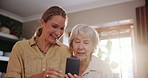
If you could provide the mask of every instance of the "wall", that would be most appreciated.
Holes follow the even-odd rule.
[[[144,5],[144,0],[134,0],[136,1],[132,1],[124,3],[123,3],[116,5],[109,6],[105,7],[98,8],[84,11],[72,13],[68,14],[68,19],[69,17],[68,24],[66,32],[70,31],[73,26],[80,23],[85,23],[91,25],[97,25],[99,24],[111,22],[121,20],[130,19],[134,19],[135,21],[135,9],[136,7]],[[23,34],[25,38],[29,38],[34,34],[34,30],[38,25],[39,27],[39,23],[38,20],[34,20],[36,21],[25,22],[23,25],[23,32],[26,32]]]
[[[77,24],[81,23],[85,23],[91,25],[97,25],[101,24],[115,21],[129,19],[133,19],[134,21],[135,31],[136,33],[136,18],[135,11],[136,7],[143,6],[145,4],[144,1],[145,0],[136,0],[132,1],[116,5],[109,6],[105,7],[98,8],[84,11],[72,13],[68,14],[69,21],[68,22],[68,26],[66,30],[66,32],[69,32],[73,26],[75,26]],[[139,49],[135,51],[136,60],[137,60],[134,65],[136,66],[136,73],[137,77],[135,78],[146,78],[145,67],[144,68],[145,63],[147,63],[148,59],[147,54],[148,56],[148,49],[148,45],[140,45],[136,44],[136,43],[134,44],[139,46],[133,48],[135,48],[139,47]],[[39,26],[38,20],[34,20],[36,21],[27,22],[23,24],[23,32],[25,33],[24,36],[24,37],[29,38],[33,35],[36,27]]]
[[[32,37],[33,36],[36,29],[36,28],[40,26],[39,21],[40,20],[33,20],[35,21],[26,22],[23,24],[23,28],[22,33],[24,38],[28,38],[27,39]]]
[[[96,25],[104,23],[116,21],[120,20],[131,19],[135,19],[135,9],[136,7],[144,5],[144,0],[135,0],[137,1],[133,1],[120,4],[116,5],[110,6],[99,8],[94,9],[90,10],[83,11],[81,12],[73,13],[69,14],[69,25],[68,23],[69,29],[71,29],[71,27],[79,23],[86,23],[92,25]]]

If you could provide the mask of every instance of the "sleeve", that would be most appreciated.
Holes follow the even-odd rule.
[[[60,67],[62,70],[64,75],[65,73],[66,64],[66,60],[68,57],[72,57],[71,56],[70,52],[67,46],[63,46],[61,50],[62,52],[61,56],[62,55],[61,63],[61,67]]]
[[[23,78],[24,76],[22,75],[24,75],[23,71],[24,73],[23,68],[23,59],[22,61],[23,56],[21,55],[23,55],[21,49],[19,42],[17,42],[13,47],[11,52],[7,67],[7,71],[5,75],[5,78]]]

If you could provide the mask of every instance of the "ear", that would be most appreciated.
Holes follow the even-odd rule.
[[[39,19],[41,20],[39,21],[41,26],[43,27],[45,23],[43,19]]]

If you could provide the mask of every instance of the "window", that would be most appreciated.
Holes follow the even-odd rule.
[[[109,64],[111,67],[113,71],[115,78],[133,78],[133,71],[132,67],[133,69],[132,64],[133,66],[132,62],[133,64],[132,60],[133,62],[132,57],[133,59],[132,52],[131,37],[125,37],[121,38],[107,39],[101,40],[100,45],[100,47],[103,53],[102,54],[100,58],[108,63],[109,63]],[[109,53],[106,48],[107,44],[109,44],[109,42],[112,43],[111,49]],[[98,57],[100,54],[99,52]]]
[[[117,24],[119,25],[109,26],[105,26],[98,28],[95,29],[98,31],[98,32],[100,36],[101,42],[100,40],[100,44],[99,46],[100,48],[98,52],[99,53],[93,54],[99,57],[103,60],[107,62],[111,67],[114,74],[114,77],[117,78],[133,78],[133,60],[132,43],[132,24]],[[121,21],[118,23],[123,23],[128,22],[127,20],[125,21]],[[111,24],[110,22],[109,24],[105,24],[107,25]]]

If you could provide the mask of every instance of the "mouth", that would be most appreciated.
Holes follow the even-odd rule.
[[[81,55],[86,53],[82,52],[78,52],[77,54]]]
[[[49,35],[56,40],[59,38],[59,37],[53,34]]]
[[[77,52],[76,55],[76,57],[81,59],[82,58],[85,56],[85,53],[81,52]]]

